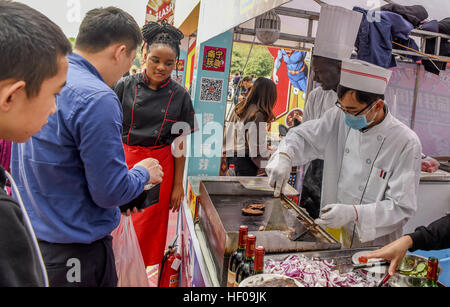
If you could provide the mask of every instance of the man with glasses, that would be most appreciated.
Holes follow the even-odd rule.
[[[391,115],[384,101],[384,93],[392,71],[358,60],[342,60],[340,83],[337,90],[338,100],[335,108],[329,109],[321,119],[309,121],[291,130],[281,143],[277,152],[272,156],[266,169],[270,183],[275,189],[275,196],[279,195],[289,176],[289,171],[293,165],[303,165],[316,158],[324,159],[324,169],[321,206],[321,214],[316,223],[329,228],[342,228],[342,237],[344,248],[384,245],[393,241],[402,235],[402,227],[415,214],[417,207],[416,193],[419,185],[420,175],[421,144],[416,134],[405,125]]]

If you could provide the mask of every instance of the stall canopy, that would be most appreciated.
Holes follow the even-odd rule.
[[[320,9],[320,1],[327,4],[341,6],[351,10],[355,6],[368,10],[374,10],[388,3],[394,3],[402,5],[422,5],[427,11],[430,19],[440,20],[450,16],[450,1],[434,0],[397,0],[393,1],[375,0],[327,0],[323,1],[307,0],[292,0],[276,8],[275,10],[281,19],[281,34],[280,38],[275,45],[308,49],[313,46],[313,39],[316,35],[317,25]],[[254,28],[254,18],[250,18],[235,29],[236,37],[236,41],[249,42],[253,42],[254,36],[252,32]],[[198,27],[202,27],[202,22],[200,19]],[[261,43],[256,39],[255,43]]]

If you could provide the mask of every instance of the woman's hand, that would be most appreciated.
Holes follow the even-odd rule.
[[[390,261],[389,274],[392,276],[396,271],[397,267],[405,255],[408,249],[412,247],[413,242],[410,236],[406,235],[389,244],[378,250],[373,251],[361,256],[361,257],[369,259],[374,258],[382,258]]]
[[[183,186],[180,182],[179,184],[174,183],[172,190],[171,198],[169,206],[169,211],[171,208],[172,212],[178,212],[180,207],[181,202],[184,200],[184,191]]]

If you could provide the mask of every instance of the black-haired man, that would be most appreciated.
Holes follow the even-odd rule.
[[[8,1],[0,1],[0,139],[5,139],[16,142],[23,142],[27,140],[34,134],[40,131],[47,122],[48,117],[56,112],[55,96],[60,92],[66,81],[68,65],[67,55],[71,52],[71,45],[60,28],[39,12],[21,3]],[[46,271],[38,245],[25,208],[5,193],[4,188],[8,176],[14,188],[14,181],[0,166],[0,286],[43,286],[48,284]],[[15,195],[19,200],[19,195]]]
[[[81,24],[73,53],[69,57],[69,68],[66,85],[57,98],[58,112],[50,118],[47,126],[27,143],[14,145],[12,153],[12,173],[20,182],[19,186],[34,226],[48,271],[51,286],[117,286],[117,277],[110,233],[116,228],[120,220],[119,206],[129,202],[141,194],[146,184],[161,182],[162,172],[159,162],[151,158],[142,161],[129,171],[125,162],[121,138],[122,126],[122,114],[119,100],[111,88],[130,67],[135,57],[137,48],[142,41],[140,29],[131,15],[118,8],[109,7],[89,11]]]
[[[336,107],[327,111],[320,119],[310,121],[291,129],[280,145],[277,152],[272,156],[266,169],[270,183],[278,195],[287,181],[292,165],[301,165],[318,158],[324,159],[323,190],[321,204],[321,214],[315,222],[329,228],[342,228],[344,247],[361,247],[383,245],[393,241],[401,236],[403,226],[417,211],[417,193],[420,177],[421,142],[415,133],[390,114],[384,102],[384,93],[391,74],[389,70],[359,60],[343,60]]]

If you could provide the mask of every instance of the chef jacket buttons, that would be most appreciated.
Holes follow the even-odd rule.
[[[345,154],[346,152],[348,155],[349,151],[349,148],[346,148],[345,150]]]
[[[367,159],[366,162],[367,164],[371,164],[372,160],[371,162],[371,159]]]
[[[359,191],[363,191],[364,189],[364,187],[363,186],[359,186],[358,190],[359,188]]]
[[[378,135],[377,138],[378,141],[380,141],[384,138],[380,135]]]

